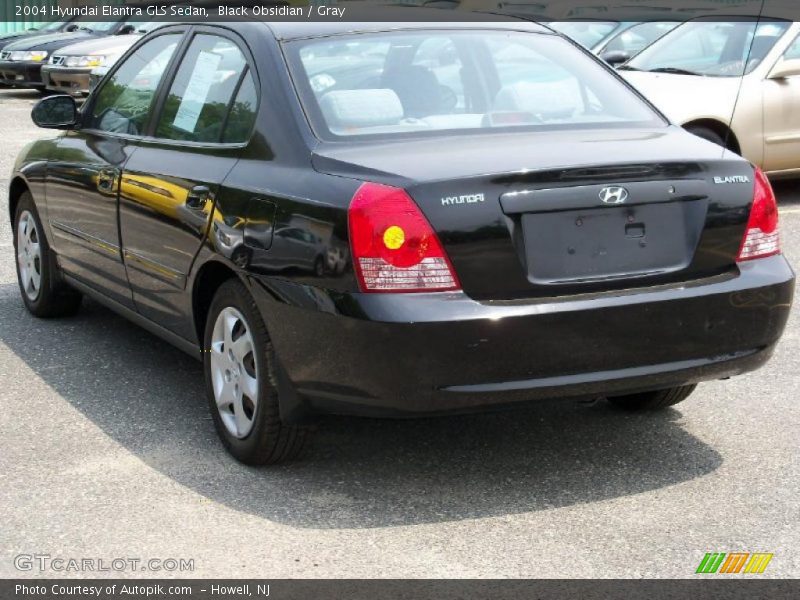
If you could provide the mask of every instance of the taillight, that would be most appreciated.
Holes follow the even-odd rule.
[[[460,286],[451,264],[437,236],[419,208],[403,189],[369,182],[363,184],[357,191],[351,201],[349,209],[349,234],[354,266],[361,289],[366,292],[411,292],[457,290]]]
[[[755,177],[754,196],[746,231],[738,256],[736,261],[742,261],[766,257],[780,253],[780,247],[778,223],[778,212],[776,199],[770,183],[761,169],[755,168]]]

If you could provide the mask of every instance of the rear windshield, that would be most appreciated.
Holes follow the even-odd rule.
[[[315,130],[322,137],[421,135],[442,131],[492,131],[504,128],[549,129],[596,127],[622,127],[664,125],[663,120],[642,100],[600,64],[567,41],[552,34],[473,30],[451,31],[418,30],[411,32],[373,33],[301,40],[285,43],[285,51],[301,100]]]

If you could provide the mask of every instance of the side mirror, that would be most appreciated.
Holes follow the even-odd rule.
[[[75,126],[77,122],[78,112],[74,98],[67,95],[54,95],[42,99],[36,104],[32,110],[31,117],[33,121],[37,126],[42,128],[69,129]]]
[[[117,35],[127,35],[133,33],[136,29],[134,25],[129,24],[124,26],[118,31]]]
[[[769,74],[767,79],[785,79],[789,77],[800,76],[800,59],[789,59],[787,60],[782,60],[778,62]]]
[[[603,52],[600,56],[600,58],[611,65],[615,67],[624,63],[628,61],[631,57],[628,52],[616,50],[617,51],[611,51]]]

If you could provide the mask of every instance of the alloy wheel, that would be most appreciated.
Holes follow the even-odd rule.
[[[253,428],[258,402],[258,371],[255,358],[253,339],[250,328],[242,313],[232,307],[227,307],[219,312],[213,328],[210,349],[210,361],[211,377],[216,404],[223,423],[230,434],[240,439],[246,437]]]
[[[17,257],[20,282],[24,292],[30,301],[34,301],[38,298],[41,286],[42,270],[42,256],[40,240],[40,236],[32,213],[26,210],[20,216],[17,228]]]

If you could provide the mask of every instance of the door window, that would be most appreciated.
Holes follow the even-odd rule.
[[[182,36],[181,33],[160,35],[143,45],[122,64],[102,86],[93,105],[88,127],[104,131],[137,135],[142,134],[159,83]]]
[[[800,36],[798,36],[790,46],[787,50],[784,55],[784,60],[800,59]]]
[[[220,36],[201,34],[194,38],[176,74],[160,116],[156,130],[156,137],[175,140],[201,142],[220,142],[231,102],[238,89],[242,94],[241,102],[250,105],[246,97],[249,87],[244,85],[240,88],[239,83],[247,64],[244,55],[235,43]],[[242,108],[235,113],[236,124],[231,123],[230,137],[241,137],[240,121],[248,112]]]

